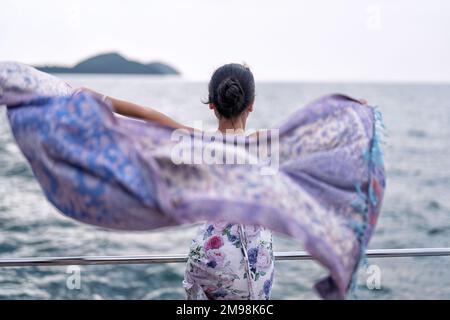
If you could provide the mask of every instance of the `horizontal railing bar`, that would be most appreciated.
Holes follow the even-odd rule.
[[[122,256],[88,256],[66,257],[44,257],[22,258],[6,258],[0,259],[0,267],[46,266],[83,265],[99,265],[122,264],[143,264],[166,263],[185,263],[187,260],[187,254],[171,254],[169,255],[144,255]],[[405,249],[375,249],[366,251],[366,258],[372,258],[410,257],[450,256],[450,248],[409,248]],[[311,260],[312,258],[307,252],[301,251],[295,251],[293,252],[276,252],[274,255],[276,261],[291,260]]]

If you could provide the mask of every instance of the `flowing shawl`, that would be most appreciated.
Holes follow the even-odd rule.
[[[323,298],[345,298],[349,290],[374,228],[379,213],[385,186],[384,168],[379,145],[380,113],[374,109],[344,95],[329,95],[318,99],[293,113],[279,128],[279,171],[275,174],[261,174],[261,165],[239,164],[215,165],[184,163],[176,164],[172,161],[171,152],[176,143],[171,138],[173,129],[150,122],[145,122],[115,115],[110,104],[87,93],[74,94],[74,90],[64,81],[19,63],[3,61],[0,65],[0,104],[8,107],[7,114],[14,137],[29,163],[48,200],[66,216],[92,225],[121,230],[148,230],[208,220],[215,221],[222,220],[250,225],[260,225],[296,239],[322,265],[329,271],[329,276],[316,283],[315,288]],[[235,140],[224,138],[223,144],[235,146]],[[246,145],[257,144],[257,139],[246,138]],[[244,152],[238,148],[231,148],[227,152],[235,153]]]

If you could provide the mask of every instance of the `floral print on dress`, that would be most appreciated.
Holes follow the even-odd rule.
[[[215,223],[206,223],[200,230],[197,236],[192,242],[189,253],[185,276],[183,283],[187,293],[187,298],[191,300],[204,299],[220,299],[229,300],[252,299],[269,300],[273,279],[274,269],[272,245],[272,233],[268,230],[258,226],[242,226],[243,237],[240,230],[240,225],[220,221]],[[247,262],[249,266],[248,273],[246,266]],[[243,250],[247,250],[245,257]],[[250,279],[247,278],[250,273]]]

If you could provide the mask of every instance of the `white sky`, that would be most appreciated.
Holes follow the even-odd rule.
[[[450,1],[446,0],[316,0],[312,1],[288,0],[269,1],[261,0],[183,0],[142,1],[46,0],[2,0],[0,4],[0,60],[15,60],[32,64],[73,64],[82,59],[101,52],[118,51],[128,57],[142,61],[162,60],[176,67],[188,78],[207,80],[216,66],[229,62],[247,62],[259,80],[348,81],[415,81],[450,82]]]

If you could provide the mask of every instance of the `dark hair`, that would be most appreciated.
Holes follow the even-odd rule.
[[[233,118],[239,115],[254,101],[255,93],[255,86],[253,74],[247,66],[239,64],[231,63],[222,66],[215,71],[209,83],[209,96],[207,104],[211,103],[215,105],[217,112],[222,116],[226,118]]]

